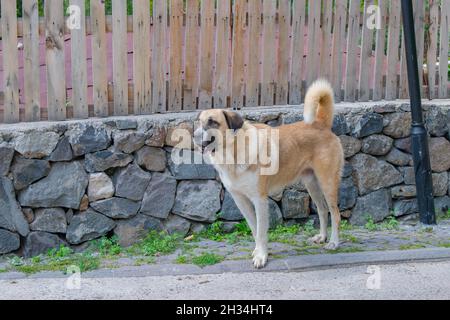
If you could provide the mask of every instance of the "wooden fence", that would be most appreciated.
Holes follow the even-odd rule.
[[[133,14],[128,16],[128,0],[113,0],[111,15],[106,13],[104,0],[69,0],[70,4],[80,8],[69,18],[63,0],[44,0],[44,10],[39,10],[43,2],[36,0],[22,0],[19,13],[16,0],[1,0],[1,41],[2,75],[0,82],[0,122],[11,123],[22,121],[59,120],[117,115],[160,113],[212,108],[233,108],[301,103],[307,86],[318,77],[328,78],[335,89],[337,101],[391,100],[408,97],[405,61],[402,37],[400,0],[218,0],[132,0]],[[450,0],[414,0],[419,59],[420,71],[424,98],[448,98]],[[79,19],[79,27],[70,29],[66,21],[71,18]]]

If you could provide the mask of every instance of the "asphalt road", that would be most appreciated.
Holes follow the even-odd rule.
[[[120,273],[113,278],[81,278],[80,283],[78,278],[66,279],[68,278],[51,279],[41,278],[8,280],[0,281],[0,299],[169,299],[256,299],[260,300],[269,299],[434,299],[450,299],[450,261],[444,262],[405,263],[395,265],[363,266],[296,272],[272,272],[230,273],[209,275],[177,276],[121,277]]]

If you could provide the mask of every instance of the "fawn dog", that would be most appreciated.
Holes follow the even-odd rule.
[[[331,130],[334,116],[334,91],[326,80],[317,80],[308,90],[305,98],[304,121],[275,128],[262,124],[256,124],[245,121],[239,113],[228,110],[207,110],[200,113],[197,120],[198,126],[194,134],[194,144],[203,150],[203,154],[217,170],[224,186],[231,194],[237,206],[246,219],[255,239],[256,247],[253,253],[253,263],[256,268],[263,268],[268,260],[269,197],[275,198],[281,194],[285,188],[302,181],[311,197],[317,207],[320,223],[320,233],[309,240],[319,244],[329,241],[324,247],[329,250],[336,250],[339,245],[340,212],[338,206],[338,192],[344,160],[344,155],[340,140]],[[271,159],[271,163],[261,162],[262,156],[258,154],[253,162],[238,161],[239,156],[246,160],[259,150],[261,145],[267,145],[265,149]],[[328,213],[331,212],[332,226],[331,237],[327,235]],[[262,173],[269,167],[276,167],[277,171]],[[251,141],[242,146],[237,141]]]

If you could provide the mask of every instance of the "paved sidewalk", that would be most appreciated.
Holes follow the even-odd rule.
[[[67,287],[67,279],[59,278],[8,280],[0,281],[0,299],[107,299],[227,299],[242,300],[289,299],[392,299],[396,300],[409,299],[450,299],[450,261],[445,262],[419,263],[405,263],[392,265],[362,266],[298,272],[255,272],[234,274],[230,273],[209,275],[161,276],[149,276],[134,278],[116,276],[112,278],[81,278],[80,287]]]

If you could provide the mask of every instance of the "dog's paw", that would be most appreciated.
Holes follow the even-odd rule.
[[[255,249],[255,250],[253,253],[253,263],[255,268],[260,269],[264,267],[267,263],[268,259],[268,255],[267,251]]]
[[[326,236],[319,234],[309,239],[310,242],[313,243],[317,244],[321,244],[325,243],[326,239],[327,240]]]
[[[339,245],[337,242],[334,242],[330,241],[324,248],[327,250],[333,251],[338,249]]]

